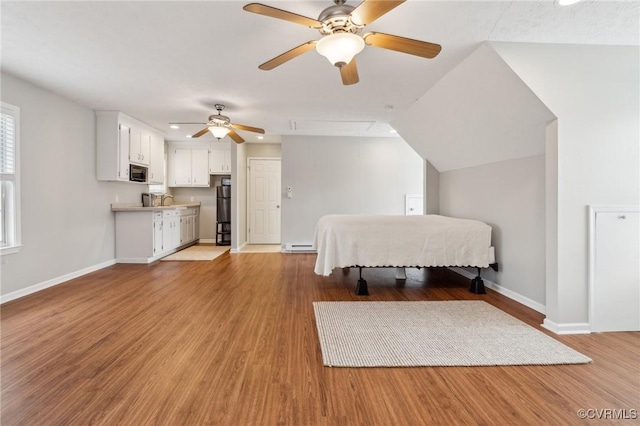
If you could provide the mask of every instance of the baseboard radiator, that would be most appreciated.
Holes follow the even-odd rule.
[[[316,249],[314,248],[312,244],[298,244],[286,243],[285,246],[285,251],[289,253],[316,253]]]

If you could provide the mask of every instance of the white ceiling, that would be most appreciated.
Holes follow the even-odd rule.
[[[280,135],[309,135],[389,136],[389,125],[485,40],[550,43],[639,45],[639,1],[588,1],[564,8],[551,1],[450,2],[409,0],[368,26],[366,30],[383,32],[442,44],[440,56],[430,60],[368,46],[357,58],[361,83],[343,87],[338,71],[314,51],[307,53],[271,71],[261,71],[256,66],[306,41],[319,39],[319,32],[299,25],[242,11],[245,1],[143,1],[1,2],[2,46],[2,70],[60,94],[94,110],[121,110],[165,132],[169,140],[186,140],[183,136],[201,129],[199,125],[184,126],[179,130],[169,129],[169,122],[202,122],[215,112],[213,104],[224,103],[232,122],[265,128],[265,142],[280,140]],[[332,1],[262,1],[266,4],[315,18]],[[253,133],[240,132],[247,141],[257,141]]]

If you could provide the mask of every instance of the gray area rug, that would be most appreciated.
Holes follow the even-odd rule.
[[[578,364],[591,362],[591,359],[483,301],[406,302],[313,302],[324,365],[340,367],[399,367],[422,366],[478,366]]]

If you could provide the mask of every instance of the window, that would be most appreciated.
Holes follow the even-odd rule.
[[[20,243],[19,202],[20,198],[19,185],[19,150],[20,108],[3,102],[0,117],[0,254],[16,253],[19,249]]]

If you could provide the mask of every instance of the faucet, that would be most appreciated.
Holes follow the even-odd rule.
[[[175,198],[171,195],[167,194],[162,194],[161,197],[161,206],[164,206],[165,200],[168,198]]]

